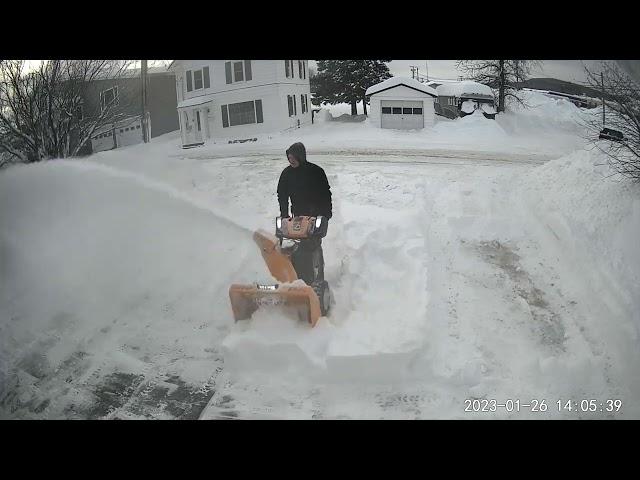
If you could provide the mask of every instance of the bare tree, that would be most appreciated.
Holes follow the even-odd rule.
[[[95,88],[94,83],[99,80],[120,78],[127,75],[128,61],[98,60],[52,60],[43,62],[33,71],[27,72],[25,60],[5,60],[0,63],[0,151],[13,160],[30,162],[54,158],[63,158],[76,155],[95,133],[107,125],[116,122],[125,116],[123,106],[116,95],[105,102],[101,101],[92,111],[83,111],[85,99]]]
[[[601,68],[592,70],[585,67],[588,85],[603,92],[603,118],[599,115],[593,115],[586,121],[589,137],[598,149],[607,156],[609,164],[616,173],[640,182],[640,85],[634,80],[614,62],[602,62]]]
[[[498,112],[504,112],[506,107],[507,100],[511,99],[515,102],[525,107],[528,106],[523,96],[519,90],[519,86],[523,81],[527,79],[531,72],[540,65],[540,61],[530,60],[460,60],[456,62],[456,67],[465,74],[467,78],[486,85],[492,88],[496,93],[498,100]]]

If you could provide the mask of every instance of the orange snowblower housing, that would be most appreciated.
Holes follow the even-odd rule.
[[[249,319],[260,306],[277,305],[296,313],[299,319],[306,321],[315,326],[321,315],[328,310],[329,300],[328,286],[320,288],[316,285],[311,286],[301,282],[292,262],[292,256],[296,251],[297,243],[307,239],[325,237],[327,230],[327,218],[301,216],[292,218],[276,218],[276,236],[262,230],[255,231],[253,237],[272,276],[282,284],[268,285],[253,284],[247,285],[235,284],[230,286],[229,295],[235,321]],[[283,239],[293,240],[295,244],[283,248]],[[322,277],[322,284],[327,284]]]

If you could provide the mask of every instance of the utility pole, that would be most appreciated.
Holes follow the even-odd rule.
[[[425,60],[426,68],[426,78],[427,82],[429,81],[428,70],[428,60]]]
[[[602,95],[602,100],[603,110],[602,115],[603,113],[603,129],[605,126],[605,92],[604,83],[603,72],[601,72]]]
[[[141,60],[141,71],[142,93],[142,130],[144,143],[149,143],[148,119],[147,106],[147,60]]]

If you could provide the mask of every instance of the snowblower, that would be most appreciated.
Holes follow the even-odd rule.
[[[321,316],[325,316],[329,312],[331,295],[328,283],[324,279],[324,262],[321,244],[321,239],[326,235],[328,227],[328,218],[321,216],[298,216],[291,218],[276,217],[275,236],[261,229],[254,233],[253,238],[258,246],[272,276],[280,283],[271,285],[264,285],[256,283],[247,285],[233,284],[228,291],[235,321],[249,319],[260,307],[277,305],[294,312],[300,320],[307,322],[313,327]]]

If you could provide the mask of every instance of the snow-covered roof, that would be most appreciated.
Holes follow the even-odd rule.
[[[449,96],[460,97],[466,95],[477,95],[493,97],[493,92],[489,86],[476,82],[467,80],[459,82],[442,84],[436,88],[437,96]]]
[[[402,85],[427,94],[434,97],[437,96],[435,89],[432,88],[414,79],[406,77],[393,77],[380,83],[369,87],[365,93],[368,96]]]
[[[177,108],[189,107],[198,105],[206,103],[214,99],[211,93],[210,95],[203,95],[184,100],[177,104]]]

